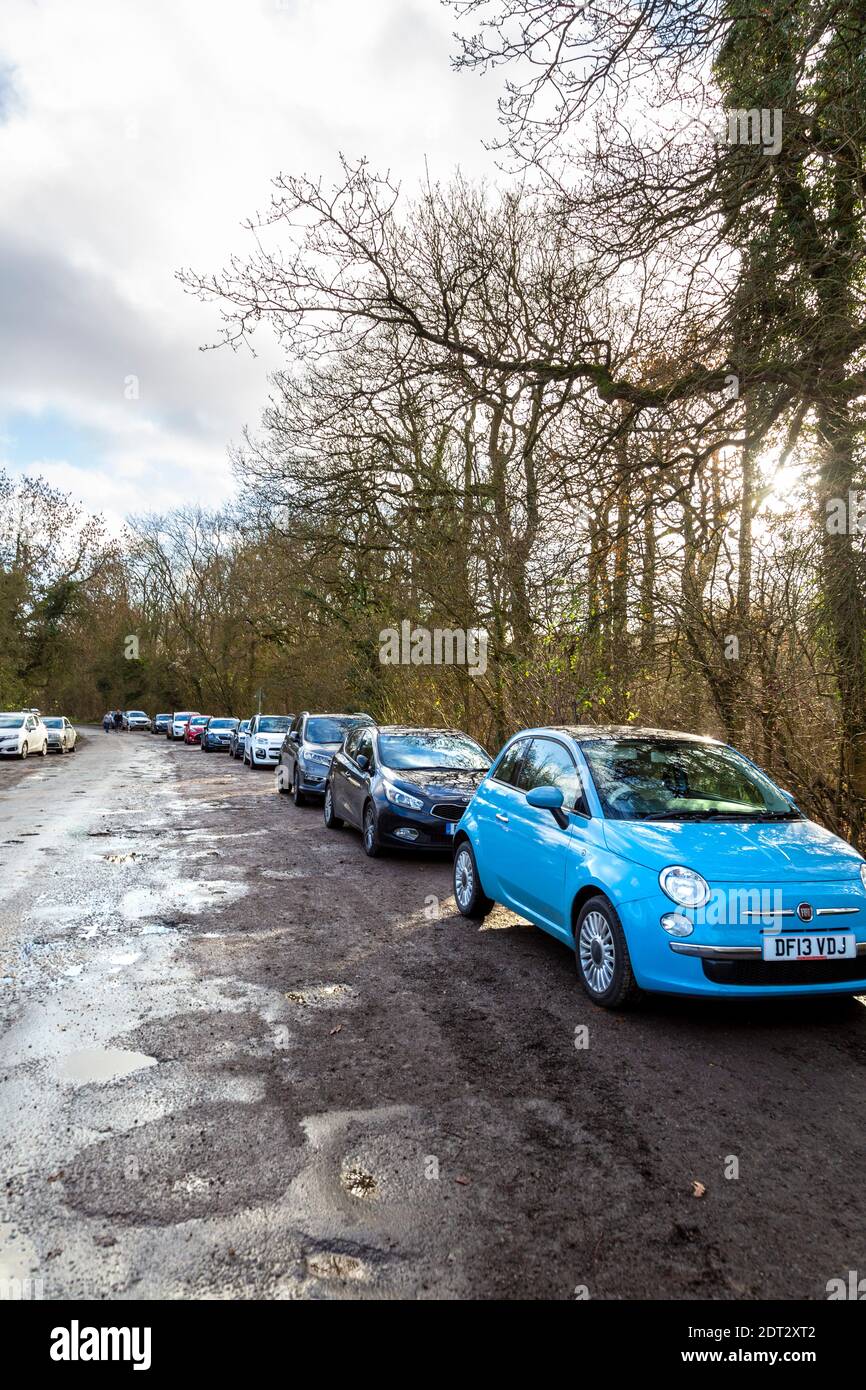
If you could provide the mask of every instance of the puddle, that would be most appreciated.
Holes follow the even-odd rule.
[[[122,1049],[97,1047],[79,1050],[62,1059],[59,1068],[60,1079],[78,1085],[83,1085],[113,1081],[140,1070],[156,1065],[156,1059],[145,1054]]]
[[[323,985],[302,986],[286,992],[284,996],[289,1002],[305,1006],[327,1006],[331,1004],[337,1004],[357,999],[357,992],[353,987],[339,983],[332,983]]]

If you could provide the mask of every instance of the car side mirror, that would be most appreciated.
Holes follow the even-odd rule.
[[[300,734],[298,730],[293,730],[289,732],[289,739],[294,743],[300,743]]]
[[[564,798],[561,789],[553,786],[539,786],[526,793],[526,803],[538,809],[550,811],[560,828],[565,828],[569,824],[568,817],[563,809]]]
[[[357,766],[364,772],[368,771],[370,764],[370,760],[368,756],[364,754],[360,754],[356,760]]]

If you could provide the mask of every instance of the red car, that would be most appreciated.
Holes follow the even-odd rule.
[[[202,715],[195,715],[190,718],[187,724],[184,734],[184,742],[187,744],[199,744],[201,740],[202,731],[207,724],[210,716]]]

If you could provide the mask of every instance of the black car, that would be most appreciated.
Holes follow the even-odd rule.
[[[159,734],[166,735],[171,721],[171,713],[160,713],[155,715],[152,723],[150,732],[153,734]]]
[[[372,717],[363,713],[313,714],[305,710],[294,718],[280,750],[278,783],[280,791],[292,794],[295,805],[302,806],[310,796],[323,796],[331,761],[349,731],[357,725],[374,725]]]
[[[373,858],[385,847],[450,851],[454,829],[492,762],[486,751],[468,735],[456,730],[366,725],[350,731],[332,761],[325,790],[324,819],[328,828],[338,828],[345,822],[362,830],[364,851]]]
[[[211,717],[202,730],[200,741],[201,750],[206,753],[213,751],[228,751],[231,734],[238,726],[240,721],[236,718],[222,717]]]

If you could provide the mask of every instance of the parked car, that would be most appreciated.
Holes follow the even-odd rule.
[[[167,735],[172,716],[170,713],[160,713],[155,715],[152,722],[151,731],[152,734],[158,734]]]
[[[192,717],[198,713],[197,711],[173,712],[165,734],[169,740],[183,739],[187,724]]]
[[[184,742],[187,744],[198,744],[201,738],[203,730],[206,726],[210,717],[203,715],[196,714],[191,716],[187,722],[184,733]]]
[[[52,716],[42,719],[47,731],[49,751],[53,751],[61,754],[75,752],[77,737],[76,732],[68,718],[60,716]]]
[[[39,715],[28,711],[0,713],[0,756],[16,756],[24,760],[33,752],[46,757],[48,750],[48,730]]]
[[[325,790],[324,819],[328,828],[338,828],[345,822],[362,830],[364,852],[373,858],[387,846],[431,850],[451,849],[455,827],[490,765],[490,757],[480,745],[461,731],[394,726],[362,725],[350,731],[332,761]]]
[[[200,736],[200,744],[203,752],[228,750],[231,733],[238,727],[239,720],[235,718],[212,717],[207,722]]]
[[[244,741],[242,757],[244,762],[250,766],[274,766],[278,762],[281,748],[286,734],[294,716],[290,714],[282,716],[256,714],[251,720]]]
[[[245,741],[251,721],[251,719],[245,719],[240,721],[236,729],[231,732],[229,739],[229,756],[235,759],[242,758]]]
[[[641,989],[689,995],[743,997],[866,992],[866,863],[853,846],[806,818],[791,797],[740,752],[716,740],[678,732],[611,727],[555,727],[524,730],[507,743],[461,820],[455,837],[454,892],[463,916],[481,919],[498,901],[572,947],[582,985],[592,1001],[612,1009],[626,1003]]]
[[[138,710],[130,710],[123,712],[122,720],[122,727],[128,731],[136,731],[149,730],[151,726],[151,721],[148,715],[144,711]]]
[[[303,805],[310,796],[324,796],[328,772],[333,758],[348,731],[357,726],[374,724],[372,717],[364,713],[346,714],[312,714],[305,711],[295,717],[283,742],[279,759],[279,787],[281,792],[291,793],[296,806]]]

